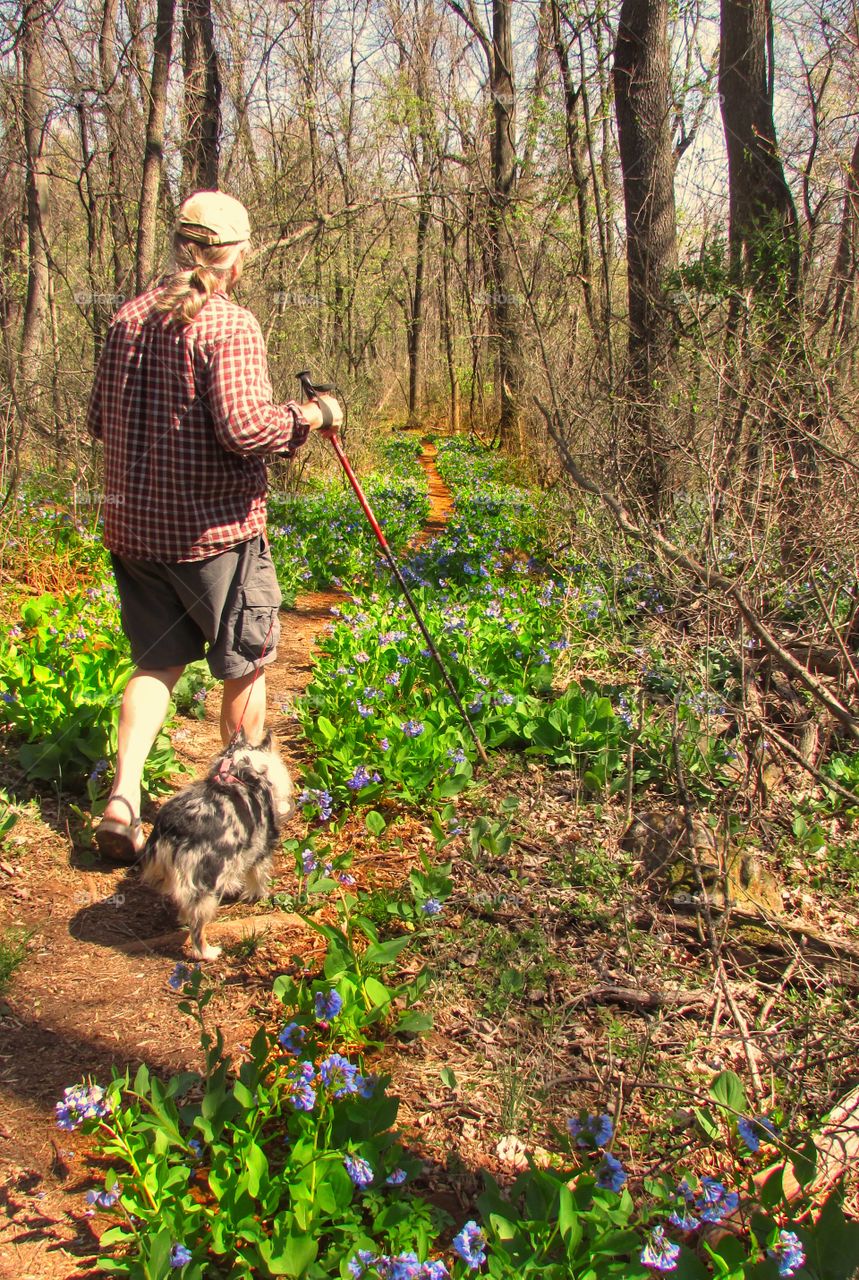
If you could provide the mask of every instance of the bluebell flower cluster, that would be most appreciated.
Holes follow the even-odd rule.
[[[319,1066],[319,1077],[334,1098],[341,1098],[349,1094],[358,1093],[358,1083],[361,1079],[357,1066],[341,1055],[335,1053],[328,1056]]]
[[[192,1252],[184,1245],[180,1243],[175,1243],[172,1247],[170,1255],[170,1264],[172,1269],[178,1269],[182,1267],[192,1260]]]
[[[289,1089],[289,1100],[297,1111],[310,1112],[314,1108],[316,1100],[316,1091],[313,1087],[315,1076],[313,1064],[309,1062],[300,1062],[287,1074],[287,1081]]]
[[[583,1148],[605,1148],[612,1139],[614,1130],[612,1117],[606,1113],[597,1115],[588,1113],[583,1119],[581,1116],[568,1119],[567,1124],[568,1131],[578,1147]]]
[[[307,1036],[307,1028],[294,1021],[286,1025],[277,1037],[278,1042],[283,1049],[296,1056],[301,1052]]]
[[[352,778],[347,779],[346,785],[349,789],[355,791],[361,790],[373,784],[381,781],[380,775],[376,772],[371,773],[364,765],[360,765],[355,768]]]
[[[118,1182],[115,1181],[109,1190],[91,1191],[87,1192],[85,1197],[86,1203],[95,1208],[108,1209],[112,1208],[117,1202],[121,1193]]]
[[[711,1177],[702,1177],[701,1182],[701,1190],[695,1202],[695,1208],[702,1221],[713,1223],[721,1222],[724,1218],[735,1211],[739,1204],[739,1197],[737,1192],[727,1190],[724,1184],[720,1181]]]
[[[81,1084],[65,1088],[63,1100],[55,1104],[57,1126],[62,1130],[69,1131],[76,1129],[87,1119],[101,1119],[110,1112],[110,1106],[103,1088],[95,1084]]]
[[[194,970],[183,962],[178,962],[167,981],[169,986],[175,991],[179,991],[191,978]],[[193,968],[198,969],[199,965]]]
[[[424,914],[433,916],[441,913],[443,909],[442,903],[436,898],[429,898],[422,904],[421,909]]]
[[[332,989],[328,992],[317,992],[314,1001],[315,1017],[320,1021],[329,1022],[336,1018],[342,1010],[343,1002],[342,998],[336,990]]]
[[[477,1270],[486,1260],[486,1239],[483,1231],[474,1220],[470,1220],[454,1238],[451,1244],[454,1250],[470,1269]]]
[[[620,1161],[607,1152],[598,1167],[596,1180],[597,1186],[618,1193],[627,1180],[627,1175]]]
[[[411,719],[401,725],[401,729],[404,735],[411,738],[415,738],[419,736],[425,731],[425,727],[423,723],[414,719]]]
[[[371,1185],[375,1176],[372,1168],[366,1160],[359,1156],[346,1155],[344,1159],[344,1164],[348,1174],[354,1185],[359,1189],[363,1189]]]
[[[372,1269],[381,1280],[448,1280],[449,1274],[447,1267],[442,1260],[420,1262],[416,1254],[410,1251],[393,1256],[375,1254],[368,1250],[359,1250],[355,1256],[348,1264],[349,1274],[356,1280],[361,1280]]]
[[[680,1254],[680,1246],[666,1237],[663,1226],[655,1226],[651,1232],[647,1242],[639,1255],[643,1265],[650,1267],[660,1272],[669,1272],[676,1269]]]
[[[760,1150],[761,1142],[769,1140],[777,1136],[777,1127],[767,1117],[759,1116],[753,1119],[746,1117],[740,1117],[737,1122],[738,1134],[751,1153],[756,1153]]]
[[[777,1262],[779,1275],[788,1277],[793,1275],[805,1263],[805,1255],[801,1242],[795,1233],[788,1230],[780,1230],[778,1241],[768,1250],[766,1255]]]
[[[318,808],[320,820],[326,821],[331,817],[333,810],[333,800],[329,790],[323,789],[304,788],[298,795],[297,802],[299,806],[314,806]]]

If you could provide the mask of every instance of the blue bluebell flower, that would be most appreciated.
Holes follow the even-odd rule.
[[[421,909],[424,914],[431,915],[436,915],[442,912],[443,908],[442,903],[436,898],[429,898],[422,904]]]
[[[64,1099],[55,1104],[57,1125],[61,1130],[70,1131],[80,1126],[85,1120],[104,1117],[111,1110],[104,1089],[98,1085],[81,1084],[64,1089]]]
[[[372,1097],[375,1094],[376,1078],[373,1074],[367,1075],[358,1075],[356,1078],[356,1086],[358,1095],[366,1100]]]
[[[358,1074],[357,1066],[341,1055],[336,1053],[330,1055],[319,1065],[319,1076],[325,1085],[332,1093],[334,1098],[341,1098],[347,1095],[356,1093],[358,1088],[357,1082]]]
[[[333,989],[326,993],[322,992],[317,992],[314,999],[315,1015],[318,1020],[329,1022],[338,1016],[342,1008],[343,1002],[342,998],[337,991]]]
[[[744,1116],[739,1118],[737,1122],[738,1134],[750,1152],[755,1153],[759,1151],[762,1140],[777,1136],[777,1128],[768,1118],[760,1116],[753,1119]]]
[[[398,1186],[403,1184],[408,1176],[406,1171],[401,1168],[395,1168],[386,1178],[386,1184],[393,1186]]]
[[[678,1204],[668,1215],[668,1221],[677,1228],[682,1231],[689,1232],[695,1230],[700,1224],[699,1219],[693,1214],[689,1210],[687,1206]]]
[[[291,1054],[297,1055],[301,1052],[307,1036],[307,1028],[294,1021],[285,1026],[277,1038],[281,1047]]]
[[[188,965],[183,962],[178,962],[167,981],[169,986],[175,991],[179,991],[191,978],[193,971]]]
[[[182,1267],[192,1260],[192,1252],[184,1245],[180,1243],[175,1243],[172,1248],[170,1255],[170,1262],[171,1268],[177,1269]]]
[[[314,805],[318,807],[321,820],[326,821],[330,818],[333,811],[333,800],[329,792],[324,789],[305,788],[298,795],[297,802],[300,807]]]
[[[308,1112],[312,1110],[316,1101],[316,1092],[312,1085],[314,1078],[314,1068],[311,1062],[300,1062],[287,1074],[287,1080],[290,1091],[289,1099],[296,1110]]]
[[[568,1119],[567,1126],[570,1134],[578,1147],[583,1148],[591,1147],[602,1148],[606,1147],[613,1137],[613,1122],[610,1115],[604,1113],[599,1115],[593,1114],[587,1114],[583,1120],[581,1116]]]
[[[485,1248],[486,1244],[485,1234],[475,1221],[469,1220],[452,1242],[452,1247],[459,1257],[472,1269],[476,1270],[485,1262],[486,1258]]]
[[[604,1156],[597,1170],[596,1182],[599,1187],[615,1192],[619,1192],[627,1180],[627,1175],[620,1162],[608,1152]]]
[[[310,848],[306,848],[301,852],[302,866],[302,870],[305,875],[310,874],[316,869],[318,864],[313,852]]]
[[[347,1263],[347,1268],[351,1276],[356,1280],[361,1280],[368,1270],[374,1265],[378,1258],[371,1250],[357,1250],[357,1254]]]
[[[696,1202],[696,1210],[703,1221],[714,1223],[720,1222],[737,1208],[739,1203],[739,1195],[735,1192],[728,1192],[723,1183],[716,1179],[705,1177],[701,1179],[701,1190]]]
[[[388,738],[384,736],[379,743],[379,747],[381,751],[386,752],[390,749],[390,743]]]
[[[114,1181],[110,1190],[102,1190],[98,1191],[92,1190],[86,1193],[86,1203],[96,1208],[109,1209],[115,1205],[121,1193],[118,1182]]]
[[[680,1246],[665,1237],[664,1228],[660,1226],[655,1226],[652,1231],[648,1240],[640,1255],[640,1260],[643,1264],[661,1272],[668,1272],[676,1269],[680,1253]]]
[[[426,728],[422,722],[412,719],[402,724],[401,728],[404,735],[411,738],[415,738],[421,735]]]
[[[373,1182],[374,1176],[372,1168],[366,1160],[359,1156],[352,1156],[346,1155],[344,1159],[344,1164],[351,1180],[357,1188],[366,1188]]]
[[[779,1276],[792,1276],[803,1264],[805,1260],[805,1254],[801,1243],[796,1234],[788,1230],[780,1230],[778,1242],[767,1250],[767,1256],[777,1262]]]

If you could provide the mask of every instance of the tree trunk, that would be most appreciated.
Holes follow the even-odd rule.
[[[419,424],[423,407],[423,345],[425,318],[425,278],[427,247],[430,218],[430,196],[422,192],[420,196],[416,237],[416,257],[414,282],[409,313],[407,340],[409,371],[408,415],[410,424]]]
[[[670,112],[671,108],[667,0],[622,0],[613,70],[626,219],[629,327],[628,348],[628,407],[625,415],[627,439],[620,450],[621,469],[653,517],[663,512],[666,503],[671,446],[663,427],[665,389],[674,341],[671,309],[665,291],[666,276],[676,265],[676,228]]]
[[[214,32],[210,0],[183,0],[183,41],[184,85],[183,104],[184,122],[182,187],[184,196],[202,189],[217,190],[219,168],[221,83],[218,59],[214,43]]]
[[[441,324],[450,392],[450,429],[455,434],[459,434],[461,423],[460,388],[454,348],[453,318],[450,283],[450,269],[453,256],[454,232],[447,217],[447,210],[442,206],[442,277]]]
[[[114,43],[116,34],[118,0],[105,0],[99,37],[99,64],[102,106],[107,142],[108,180],[108,215],[112,244],[113,279],[117,300],[123,300],[130,283],[130,264],[128,252],[130,237],[123,199],[123,177],[119,146],[123,125],[116,82],[117,68]]]
[[[593,292],[590,212],[588,202],[587,178],[584,170],[579,112],[579,99],[584,93],[583,85],[574,86],[567,47],[562,37],[559,5],[557,0],[551,0],[551,23],[552,39],[560,73],[564,99],[566,144],[575,194],[580,244],[579,251],[579,270],[586,312],[595,338],[599,332],[594,306]]]
[[[853,336],[856,326],[856,280],[859,269],[859,138],[857,138],[845,182],[845,192],[838,246],[832,272],[831,284],[833,291],[833,320],[832,333],[843,362],[848,354],[852,352]]]
[[[158,0],[150,94],[140,200],[136,263],[136,290],[139,294],[145,289],[153,274],[154,266],[155,228],[163,159],[164,127],[175,8],[175,0]]]
[[[26,214],[28,263],[26,299],[19,362],[26,397],[32,397],[46,340],[49,305],[49,268],[46,233],[48,216],[49,180],[45,149],[46,127],[48,109],[44,61],[44,40],[49,9],[40,0],[24,3],[21,28],[22,70],[22,110],[26,163]]]
[[[750,398],[761,407],[743,418],[745,435],[724,430],[728,443],[724,473],[735,471],[741,502],[751,511],[760,480],[771,495],[765,518],[778,524],[783,564],[801,561],[808,541],[806,515],[816,484],[818,434],[821,420],[817,379],[806,358],[801,325],[800,250],[797,213],[778,151],[773,113],[774,69],[771,0],[722,0],[719,87],[729,171],[730,211],[729,235],[733,292],[728,329],[728,358],[736,364],[742,316],[748,345]]]
[[[719,75],[719,92],[728,160],[730,203],[730,247],[735,280],[760,295],[791,305],[797,296],[799,280],[799,247],[796,210],[778,153],[773,114],[774,81],[771,0],[722,0]]]
[[[502,449],[518,454],[524,452],[521,417],[522,373],[523,360],[522,349],[521,288],[510,243],[511,219],[515,209],[517,178],[515,139],[515,94],[511,31],[512,9],[511,0],[493,0],[493,24],[490,78],[494,124],[492,147],[492,188],[489,227],[494,289],[491,308],[498,347],[498,369],[500,401],[499,429]]]

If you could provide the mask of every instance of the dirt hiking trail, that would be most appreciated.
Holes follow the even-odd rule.
[[[93,1168],[84,1157],[88,1140],[56,1128],[54,1108],[66,1087],[89,1075],[104,1082],[113,1066],[134,1070],[142,1062],[161,1076],[200,1066],[196,1031],[176,1009],[176,998],[165,982],[177,960],[184,958],[185,931],[177,928],[173,906],[139,884],[133,871],[101,861],[93,851],[72,844],[68,798],[41,796],[41,820],[28,813],[16,824],[0,866],[0,929],[20,925],[32,931],[27,958],[16,972],[5,1000],[0,1000],[0,1189],[5,1219],[0,1225],[0,1279],[5,1280],[65,1280],[93,1276],[104,1219],[87,1214],[82,1191],[94,1185]],[[225,984],[210,1006],[212,1020],[222,1027],[228,1050],[235,1053],[252,1034],[270,1004],[272,977],[293,965],[297,957],[309,969],[321,955],[319,942],[292,913],[238,904],[222,907],[210,935],[226,949],[209,970]],[[300,772],[305,750],[292,707],[311,679],[314,644],[343,592],[308,592],[281,614],[282,632],[277,661],[267,668],[269,721],[293,774]],[[201,775],[220,750],[217,690],[211,692],[202,722],[180,720],[172,735],[176,751],[193,775]],[[435,447],[425,444],[422,459],[429,483],[430,513],[422,539],[442,530],[452,500],[435,467]],[[380,868],[377,851],[366,850],[368,864],[357,878],[398,882],[404,873],[395,856]],[[292,871],[284,857],[276,857],[274,891],[290,888]],[[359,822],[350,838],[360,867],[363,823]],[[285,837],[299,837],[306,828],[296,819],[284,830]],[[153,805],[143,812],[145,824],[155,815]]]

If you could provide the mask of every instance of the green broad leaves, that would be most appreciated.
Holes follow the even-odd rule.
[[[20,624],[10,630],[0,644],[0,718],[15,742],[19,761],[30,779],[78,784],[92,774],[96,765],[115,755],[117,720],[122,691],[134,666],[120,626],[117,602],[112,587],[101,585],[74,592],[62,598],[47,594],[23,605]],[[162,733],[148,760],[145,781],[151,793],[163,788],[165,778],[181,770],[167,735]],[[93,793],[104,785],[98,771],[91,781]]]

